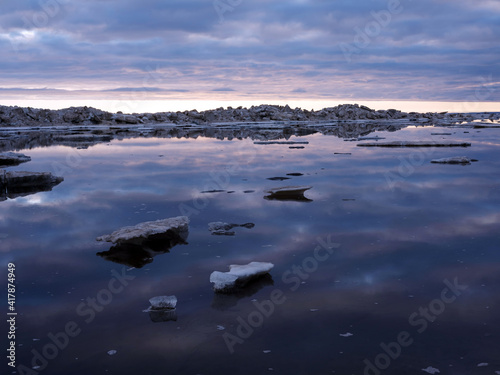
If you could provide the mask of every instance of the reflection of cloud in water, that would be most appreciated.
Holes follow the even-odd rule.
[[[0,232],[9,235],[1,240],[2,260],[15,260],[22,271],[19,303],[25,314],[23,343],[62,329],[61,322],[76,320],[84,330],[50,366],[56,375],[76,366],[81,373],[95,373],[95,363],[110,365],[115,372],[142,372],[146,362],[151,373],[166,366],[175,373],[199,373],[201,369],[236,370],[243,364],[254,364],[254,373],[261,372],[262,361],[255,361],[255,354],[270,346],[280,359],[294,357],[293,366],[324,364],[325,353],[336,347],[343,348],[346,367],[359,363],[377,348],[387,331],[406,329],[410,313],[440,296],[443,279],[457,277],[471,288],[445,311],[431,331],[419,337],[423,347],[435,350],[434,335],[465,341],[461,330],[451,330],[455,325],[468,330],[496,320],[494,304],[500,283],[499,258],[497,249],[500,193],[495,178],[499,165],[493,150],[474,149],[481,162],[466,170],[438,168],[423,163],[391,192],[383,174],[388,170],[397,171],[401,158],[411,154],[406,151],[367,151],[355,149],[355,143],[315,135],[307,138],[312,146],[300,153],[286,149],[262,149],[257,153],[242,140],[235,143],[206,140],[138,140],[101,145],[81,151],[82,163],[64,175],[66,181],[53,191],[1,203]],[[111,271],[122,267],[96,258],[97,251],[116,256],[120,263],[138,266],[134,257],[145,252],[138,262],[164,252],[162,248],[115,251],[94,241],[97,236],[127,225],[178,215],[180,202],[194,207],[193,198],[204,189],[212,171],[223,172],[232,162],[234,151],[241,167],[223,189],[236,191],[232,194],[223,193],[207,197],[209,203],[191,216],[190,243],[130,273],[137,277],[87,326],[75,310],[77,305],[108,286]],[[208,276],[222,264],[245,263],[256,260],[274,262],[274,288],[258,285],[239,296],[217,296],[212,291]],[[273,288],[284,290],[287,300],[231,358],[217,325],[234,334],[238,316],[245,318],[256,308],[250,299],[265,300]],[[318,239],[329,236],[341,245],[294,293],[282,278],[284,272],[313,255]],[[284,175],[295,170],[305,174],[289,182],[315,186],[307,195],[315,200],[309,204],[262,200],[264,189],[276,186],[264,177]],[[153,324],[143,311],[152,296],[174,294],[179,298],[176,323]],[[211,236],[206,224],[218,220],[256,223],[252,231],[239,231],[233,239]],[[47,171],[53,161],[65,162],[69,148],[32,149],[33,169]],[[115,347],[124,360],[113,364],[105,353]],[[336,333],[354,332],[352,347]],[[476,343],[462,348],[468,352],[488,349]],[[497,335],[497,325],[486,325],[488,332]],[[334,151],[352,152],[351,156],[332,155]],[[478,137],[490,138],[492,134],[478,133]],[[431,157],[446,157],[438,151]],[[242,194],[251,188],[256,193]]]

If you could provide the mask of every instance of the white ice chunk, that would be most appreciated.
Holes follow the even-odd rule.
[[[440,370],[436,368],[434,368],[430,366],[429,366],[426,368],[421,370],[430,374],[435,374],[440,373]]]
[[[110,350],[106,353],[111,356],[116,354],[118,352],[115,350]]]
[[[152,297],[149,301],[151,305],[151,309],[155,310],[164,309],[173,309],[175,308],[177,303],[177,299],[175,295],[171,296],[160,296]]]
[[[340,336],[345,337],[349,337],[353,336],[353,334],[349,332],[348,332],[344,334],[339,334]]]
[[[210,282],[214,284],[213,288],[217,292],[229,292],[239,287],[243,286],[251,280],[267,273],[275,266],[271,263],[261,262],[252,262],[246,265],[229,265],[230,271],[228,272],[224,272],[214,271],[210,276]]]

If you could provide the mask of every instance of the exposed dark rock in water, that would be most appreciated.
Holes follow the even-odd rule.
[[[286,186],[265,191],[268,195],[264,197],[264,199],[271,200],[292,201],[296,201],[311,202],[312,200],[304,196],[304,192],[312,188],[312,186]]]
[[[267,178],[267,180],[276,181],[282,181],[290,179],[289,177],[269,177],[271,178]]]
[[[4,200],[8,198],[12,199],[18,197],[25,196],[45,191],[49,191],[64,180],[62,177],[55,176],[48,172],[35,172],[13,171],[6,172],[0,169],[0,200]]]
[[[303,173],[297,173],[293,172],[295,173],[289,173],[285,174],[288,176],[292,176],[296,177],[299,176],[303,176]]]

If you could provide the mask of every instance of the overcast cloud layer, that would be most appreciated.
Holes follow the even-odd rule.
[[[251,0],[25,0],[2,2],[0,6],[0,98],[16,94],[39,97],[46,94],[66,96],[65,90],[75,90],[80,95],[93,90],[92,97],[107,98],[128,92],[140,99],[169,98],[309,98],[399,99],[418,100],[500,101],[500,2],[496,0],[297,0],[285,1]]]

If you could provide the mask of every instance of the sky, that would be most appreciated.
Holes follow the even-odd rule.
[[[328,100],[340,99],[454,101],[500,101],[500,2],[496,0],[294,0],[287,1],[250,0],[24,0],[0,2],[0,101],[10,99],[108,99],[125,98],[131,100],[254,100],[258,101],[315,99]]]

